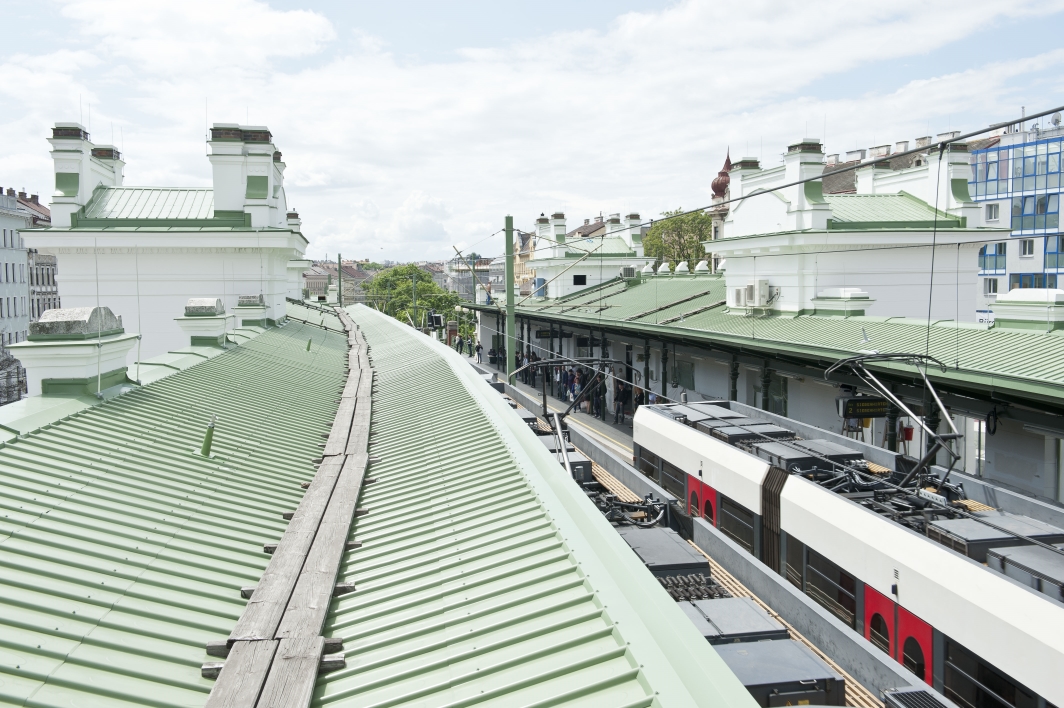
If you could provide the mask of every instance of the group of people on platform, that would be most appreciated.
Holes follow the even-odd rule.
[[[477,363],[482,363],[483,348],[480,342],[475,342],[471,336],[467,341],[459,334],[455,340],[454,345],[459,354],[463,354],[467,347],[469,351],[468,355],[471,359],[475,354]]]
[[[608,378],[605,373],[577,365],[556,365],[551,367],[554,379],[553,389],[557,398],[569,402],[576,400],[584,390],[589,388],[575,409],[606,421],[608,413],[607,396]],[[617,379],[613,379],[613,424],[624,424],[628,407],[632,406],[633,411],[643,404],[655,404],[657,397],[655,393]],[[543,375],[543,366],[533,366],[544,359],[529,348],[523,353],[515,353],[514,358],[515,369],[520,371],[520,382],[536,389],[538,376]],[[505,348],[493,348],[488,351],[490,363],[501,366],[506,359]],[[482,347],[478,341],[475,346],[477,361],[481,363]],[[457,341],[458,352],[462,352],[463,343],[460,336]],[[474,348],[470,340],[471,356]]]

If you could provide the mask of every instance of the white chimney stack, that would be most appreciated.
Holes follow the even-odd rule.
[[[51,154],[54,162],[55,186],[51,204],[51,223],[53,227],[67,228],[71,226],[71,215],[75,213],[89,201],[98,186],[121,186],[124,163],[119,152],[111,146],[96,146],[91,143],[89,134],[81,124],[57,122],[48,141],[52,146]]]
[[[228,212],[232,216],[245,213],[250,214],[250,227],[288,227],[288,212],[283,187],[284,164],[281,155],[272,142],[272,135],[266,126],[248,126],[226,123],[215,123],[211,129],[209,158],[212,164],[215,214]]]

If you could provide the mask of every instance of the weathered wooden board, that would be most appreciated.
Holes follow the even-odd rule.
[[[367,454],[349,456],[344,466],[287,606],[276,637],[283,638],[320,635],[335,590],[338,571],[344,553],[368,461]]]
[[[324,638],[320,636],[281,639],[274,657],[264,688],[257,704],[258,708],[303,708],[310,705],[320,666],[324,645]]]
[[[205,708],[253,708],[259,699],[278,646],[278,641],[273,640],[265,641],[237,642],[231,648],[222,670],[205,704]]]
[[[328,504],[343,468],[343,458],[327,458],[322,464],[289,523],[262,576],[252,597],[230,635],[230,640],[260,640],[273,638]]]

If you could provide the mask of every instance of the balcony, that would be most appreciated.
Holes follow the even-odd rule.
[[[979,254],[979,267],[981,272],[1004,272],[1006,268],[1006,254]],[[1051,254],[1047,254],[1047,264],[1048,262],[1048,256]]]

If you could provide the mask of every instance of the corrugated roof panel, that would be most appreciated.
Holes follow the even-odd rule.
[[[359,504],[369,512],[357,518],[352,536],[364,545],[345,555],[340,579],[355,583],[356,591],[333,601],[324,634],[343,638],[348,668],[319,677],[314,706],[396,707],[553,705],[594,706],[706,705],[753,705],[751,698],[603,518],[537,440],[519,441],[532,434],[458,355],[364,306],[348,308],[366,338],[374,376],[370,454],[381,460],[372,464]],[[644,594],[634,606],[621,593],[616,577]],[[668,634],[666,649],[641,629],[652,626]]]
[[[730,313],[722,306],[670,323],[664,327],[767,344],[782,351],[793,350],[815,351],[819,355],[839,358],[868,350],[924,352],[927,335],[926,321],[898,318],[817,316],[813,315],[752,317]],[[947,373],[929,372],[943,378],[973,376],[994,377],[1006,386],[1005,379],[1042,388],[1046,394],[1064,397],[1064,337],[1057,333],[996,328],[984,330],[942,321],[930,327],[930,354],[949,366]],[[560,317],[578,328],[591,328],[605,323],[635,327],[651,325],[725,298],[723,278],[651,277],[630,285],[612,284],[598,291],[577,293],[561,299],[526,303],[518,311]],[[710,283],[706,296],[662,309],[656,308],[683,297],[687,288],[697,288],[699,283]],[[653,309],[652,313],[625,323],[624,319]],[[856,195],[830,195],[830,199],[849,199]],[[903,195],[899,197],[910,202],[919,202]]]
[[[321,434],[330,430],[346,362],[346,337],[302,324],[268,331],[233,350],[0,447],[0,649],[0,702],[46,706],[202,706],[213,683],[199,675],[206,641],[227,636],[244,606],[238,588],[255,583],[268,562],[261,543],[276,541],[286,527],[280,513],[294,509],[302,495],[298,483],[314,475],[312,460],[320,455]],[[210,415],[219,415],[211,460],[197,454]]]
[[[213,189],[168,189],[144,187],[107,187],[97,190],[90,204],[85,207],[85,217],[94,219],[213,219]]]
[[[907,194],[837,194],[823,196],[832,209],[832,219],[842,222],[876,222],[933,221],[936,217],[936,211],[931,205]],[[938,221],[956,221],[956,217],[938,211],[937,216]]]

